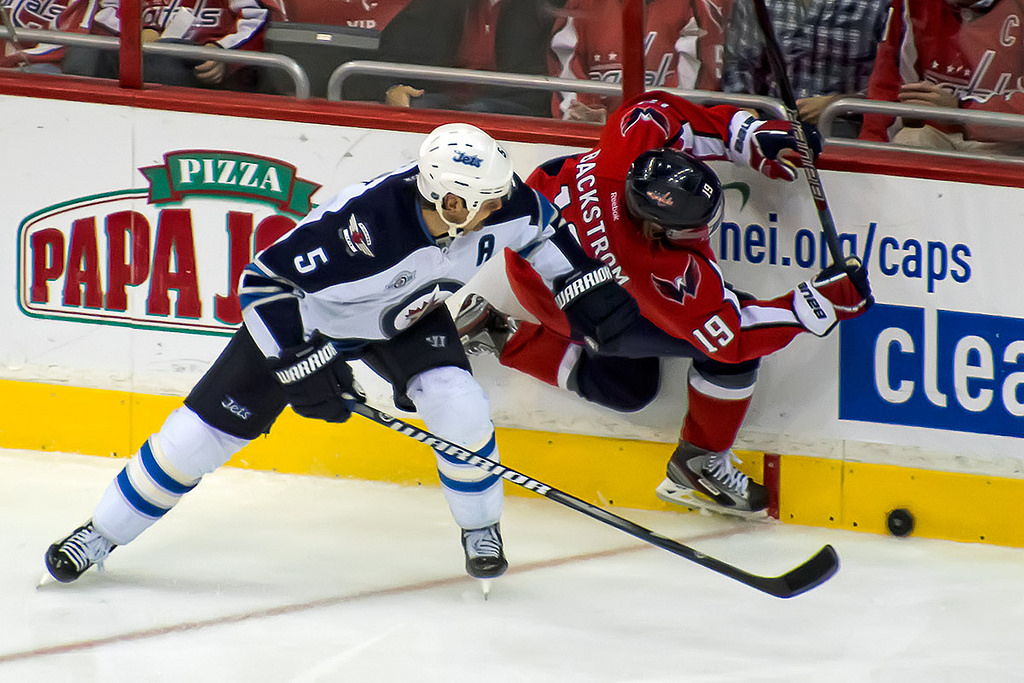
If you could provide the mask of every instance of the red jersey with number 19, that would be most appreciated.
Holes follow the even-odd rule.
[[[738,108],[726,105],[703,107],[664,92],[648,92],[621,107],[609,120],[596,147],[588,152],[553,160],[538,168],[526,182],[554,203],[588,255],[607,263],[620,283],[635,297],[643,315],[664,331],[687,342],[714,359],[730,364],[764,356],[785,346],[804,329],[792,311],[792,292],[771,301],[741,299],[727,287],[707,237],[686,243],[646,240],[627,211],[624,196],[626,174],[633,160],[645,150],[669,146],[706,161],[728,159],[726,150],[730,121]],[[527,285],[512,267],[509,274],[521,303],[543,322],[551,321],[551,305],[542,303],[551,293]]]

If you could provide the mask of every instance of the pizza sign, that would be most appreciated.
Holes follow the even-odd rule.
[[[21,220],[18,233],[19,263],[19,305],[25,314],[42,318],[227,335],[242,321],[236,286],[241,271],[254,255],[287,232],[311,209],[311,196],[321,186],[298,177],[295,167],[277,160],[231,152],[192,150],[166,153],[163,164],[139,169],[149,187],[114,191],[70,200],[41,209]]]

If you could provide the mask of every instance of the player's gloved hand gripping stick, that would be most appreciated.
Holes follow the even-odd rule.
[[[822,295],[831,305],[831,316],[821,310],[796,311],[803,324],[815,335],[824,336],[837,322],[860,314],[874,303],[864,264],[854,256],[847,258],[843,256],[840,241],[815,162],[821,144],[816,132],[809,138],[806,127],[799,120],[797,102],[770,18],[765,0],[752,0],[761,32],[765,40],[765,51],[771,69],[776,79],[788,119],[792,124],[792,132],[795,136],[805,175],[814,200],[824,236],[832,259],[832,264],[811,281],[800,286],[805,299],[813,308],[816,295]]]
[[[464,462],[471,464],[511,482],[665,550],[760,591],[781,598],[789,598],[810,590],[826,581],[839,569],[838,557],[831,545],[824,546],[811,558],[799,566],[777,577],[768,577],[752,574],[643,527],[476,453],[468,450],[363,403],[356,403],[351,407],[353,412],[432,447]]]
[[[274,375],[284,390],[290,404],[296,413],[305,417],[339,423],[344,422],[351,416],[352,406],[365,399],[353,376],[351,368],[338,354],[333,342],[315,331],[308,341],[303,344],[284,349],[278,358],[268,360]]]

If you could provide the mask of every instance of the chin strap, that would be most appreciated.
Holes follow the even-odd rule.
[[[448,220],[445,216],[442,208],[438,205],[438,214],[441,219],[448,227],[447,235],[453,239],[463,234],[466,226],[470,224],[475,219],[479,212],[479,208],[469,211],[466,219],[460,223],[455,223]]]
[[[443,197],[433,202],[436,212],[439,217],[448,227],[447,235],[451,238],[455,238],[461,235],[464,231],[465,227],[475,219],[479,212],[481,204],[474,209],[469,209],[466,219],[459,223],[452,222],[445,217],[445,211],[443,205]]]

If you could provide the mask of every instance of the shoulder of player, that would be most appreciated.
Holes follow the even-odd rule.
[[[414,189],[400,183],[352,186],[316,209],[291,232],[262,253],[261,260],[275,270],[297,281],[310,280],[309,286],[319,288],[338,282],[358,280],[391,267],[415,251],[432,246],[423,226]]]
[[[625,103],[610,116],[601,138],[602,144],[607,145],[609,141],[624,138],[630,133],[636,133],[644,130],[671,141],[679,135],[681,126],[689,124],[706,133],[714,133],[714,130],[703,130],[709,126],[716,128],[715,124],[709,124],[708,119],[711,112],[715,113],[714,119],[726,118],[739,109],[731,105],[724,104],[708,107],[688,100],[674,94],[663,91],[647,91]]]
[[[547,224],[553,217],[553,208],[547,198],[516,175],[514,179],[513,188],[510,194],[504,201],[501,208],[489,216],[484,225],[489,226],[516,221],[525,218],[533,225]]]

